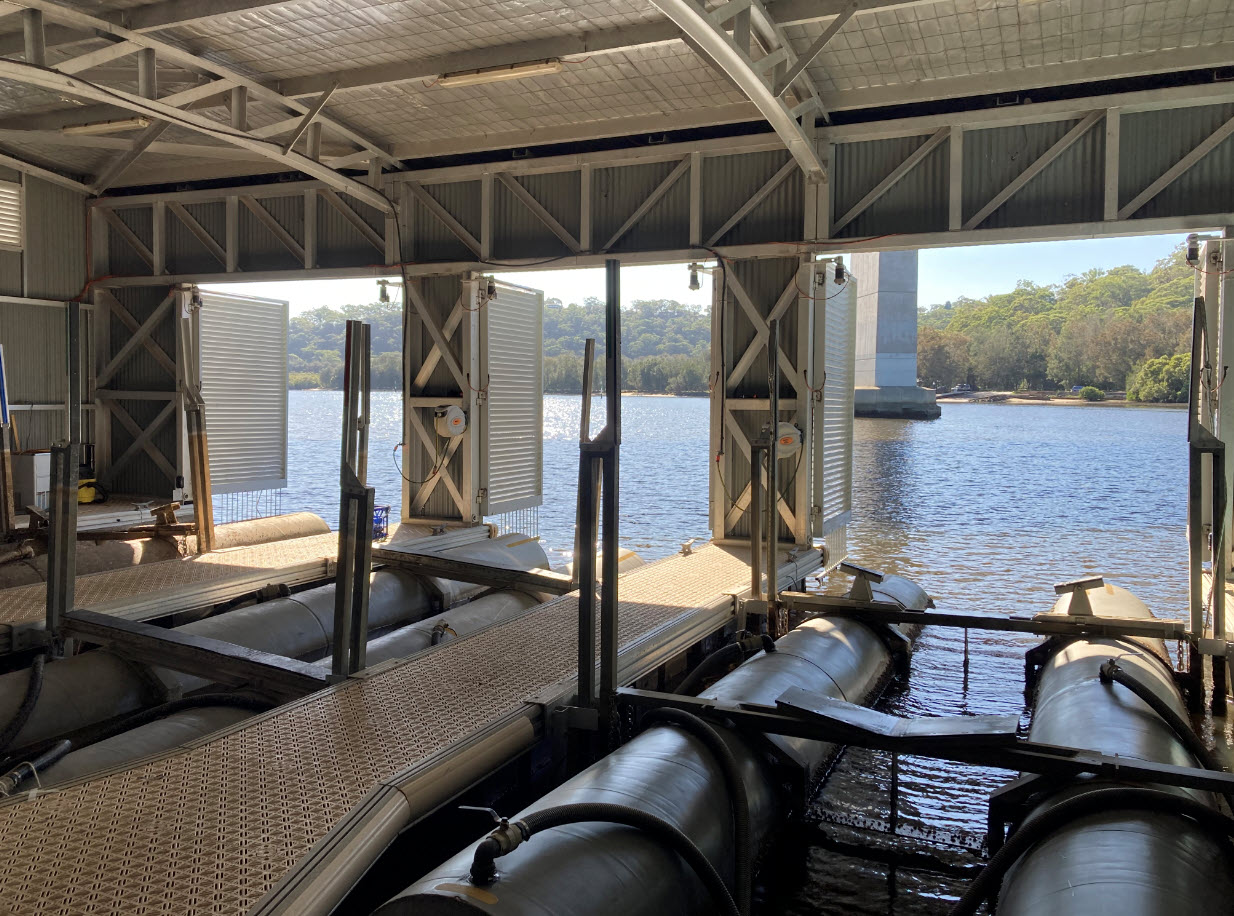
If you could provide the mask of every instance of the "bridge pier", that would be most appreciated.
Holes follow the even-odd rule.
[[[857,254],[852,255],[851,269],[858,285],[854,414],[859,417],[918,419],[934,419],[942,414],[933,391],[917,386],[917,250]]]

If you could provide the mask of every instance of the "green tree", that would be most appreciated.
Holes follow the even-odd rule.
[[[931,387],[951,387],[967,379],[971,363],[969,353],[970,339],[962,333],[923,326],[918,332],[918,375],[921,381]]]
[[[1164,356],[1149,360],[1143,364],[1128,387],[1127,398],[1134,401],[1164,403],[1184,403],[1188,400],[1190,387],[1190,354],[1180,354],[1172,356]]]

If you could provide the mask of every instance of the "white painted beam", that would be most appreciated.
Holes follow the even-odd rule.
[[[656,6],[678,25],[688,35],[722,68],[747,96],[780,137],[801,167],[808,181],[825,181],[825,170],[816,153],[813,144],[805,135],[784,104],[755,70],[748,55],[736,46],[731,36],[709,19],[704,8],[693,0],[653,0]]]
[[[190,111],[181,110],[157,100],[148,100],[117,89],[104,89],[87,84],[66,75],[14,61],[0,60],[0,77],[68,94],[119,105],[138,113],[162,118],[271,158],[277,157],[280,151],[275,146],[219,126],[216,122]],[[363,183],[342,175],[330,168],[292,151],[282,156],[288,166],[297,169],[385,211],[390,209],[389,201]],[[28,0],[35,3],[43,0]]]
[[[0,164],[31,176],[89,195],[93,193],[90,187],[83,183],[54,171],[0,151]]]

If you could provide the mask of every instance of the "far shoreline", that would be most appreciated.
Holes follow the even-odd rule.
[[[1108,399],[1097,401],[1087,401],[1079,399],[1062,398],[1046,400],[1026,398],[1007,397],[997,400],[991,400],[972,398],[948,398],[936,401],[940,407],[956,404],[963,404],[979,406],[996,406],[1000,405],[1023,406],[1093,407],[1112,407],[1137,409],[1154,408],[1187,409],[1188,404],[1173,402],[1141,402],[1122,399]]]

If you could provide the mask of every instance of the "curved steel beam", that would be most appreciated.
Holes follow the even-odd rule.
[[[50,0],[18,0],[17,6],[41,11],[46,18],[79,29],[109,35],[138,47],[154,49],[162,60],[173,62],[194,70],[207,72],[227,81],[232,86],[244,86],[248,91],[250,100],[258,100],[277,105],[301,115],[309,113],[311,104],[287,97],[259,80],[245,75],[226,65],[183,49],[151,35],[129,29],[110,21]],[[397,164],[397,160],[378,144],[347,126],[326,116],[319,116],[315,119],[333,133],[366,150],[387,164]]]
[[[387,197],[365,183],[344,175],[318,161],[296,152],[283,153],[278,142],[258,139],[188,110],[181,109],[120,90],[100,87],[50,69],[42,68],[16,61],[0,59],[0,77],[58,92],[115,105],[178,124],[226,141],[297,169],[386,213],[393,213],[393,205]]]
[[[754,104],[780,137],[805,174],[807,181],[818,182],[826,180],[826,169],[817,154],[813,141],[807,137],[791,111],[764,79],[748,56],[708,13],[701,5],[693,0],[651,0],[654,4],[705,52],[733,81]]]

